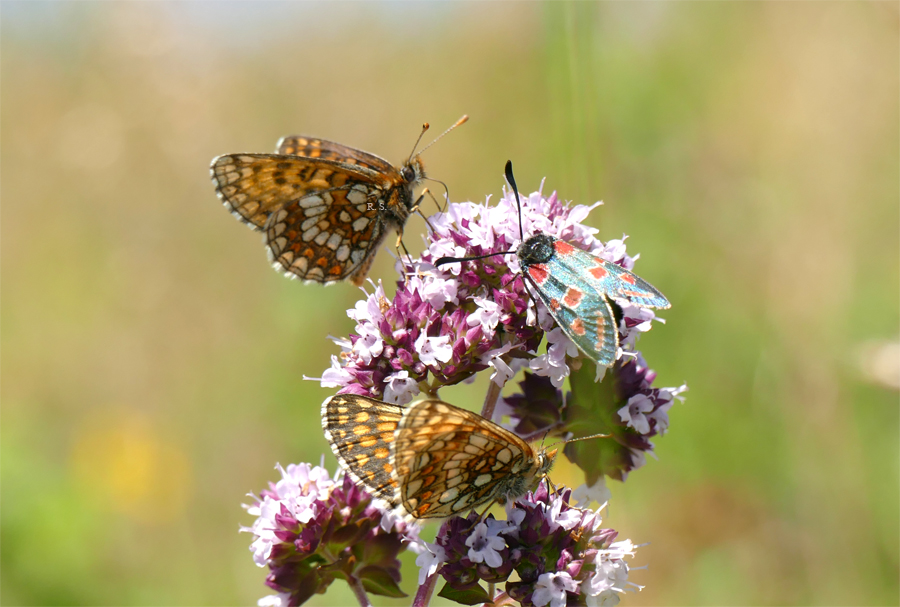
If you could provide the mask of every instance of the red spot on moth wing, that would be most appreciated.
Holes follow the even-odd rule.
[[[594,278],[598,279],[602,279],[610,273],[606,270],[602,265],[589,269],[589,274],[591,274]]]
[[[631,274],[629,272],[625,271],[620,274],[619,277],[623,281],[633,285],[634,283],[635,285],[635,277]]]
[[[571,330],[578,336],[583,336],[585,333],[585,329],[583,321],[580,317],[576,317],[570,325]]]
[[[554,247],[557,253],[562,255],[566,255],[571,253],[575,250],[573,246],[566,242],[561,240],[556,240],[554,243]]]
[[[573,287],[569,287],[565,296],[563,302],[567,307],[572,308],[577,307],[581,300],[583,296],[583,292],[578,289]]]
[[[528,272],[531,277],[535,282],[536,284],[540,285],[544,283],[549,273],[547,267],[543,264],[534,264],[528,268]]]
[[[551,298],[549,302],[549,306],[552,311],[556,311],[559,310],[560,306],[559,300],[555,298]]]

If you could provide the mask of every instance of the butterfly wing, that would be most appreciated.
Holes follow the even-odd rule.
[[[350,183],[310,193],[291,203],[273,211],[264,227],[265,237],[270,259],[274,266],[291,277],[325,283],[337,281],[350,277],[357,286],[361,284],[386,233],[386,218],[380,211],[385,194],[375,183]]]
[[[383,174],[364,166],[355,166],[327,159],[269,154],[231,154],[213,159],[211,171],[217,194],[234,215],[255,229],[263,230],[270,258],[274,266],[291,277],[323,283],[328,283],[349,278],[356,286],[362,283],[389,225],[399,226],[406,213],[402,200],[402,181],[397,172]]]
[[[306,158],[275,154],[226,154],[213,159],[210,170],[216,193],[225,205],[238,219],[256,229],[262,229],[273,211],[288,205],[312,192],[358,183],[378,183],[381,178],[377,172],[366,167],[347,165],[333,160]]]
[[[405,408],[355,394],[340,394],[326,400],[322,406],[322,423],[325,437],[341,466],[356,483],[362,485],[372,495],[389,503],[392,507],[397,505],[395,496],[398,486],[390,460],[390,455],[395,438],[395,433]]]
[[[428,400],[416,404],[406,410],[398,428],[393,463],[397,476],[401,481],[399,501],[414,518],[441,518],[460,514],[503,497],[508,483],[529,470],[528,465],[535,460],[530,446],[516,435],[476,414],[437,400]]]
[[[276,147],[276,154],[293,155],[309,158],[317,158],[335,161],[350,165],[355,165],[369,168],[384,174],[397,173],[397,169],[390,163],[381,157],[335,142],[304,135],[292,135],[281,138]]]

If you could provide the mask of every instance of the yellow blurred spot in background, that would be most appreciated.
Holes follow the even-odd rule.
[[[86,425],[77,430],[71,454],[71,462],[75,481],[84,489],[92,493],[113,511],[122,513],[138,521],[161,523],[168,522],[183,515],[188,500],[191,475],[190,463],[183,450],[163,439],[148,421],[133,414]]]

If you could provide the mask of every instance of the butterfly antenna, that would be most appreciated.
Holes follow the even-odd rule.
[[[561,444],[567,444],[578,441],[596,438],[612,438],[612,434],[599,433],[601,434],[597,434],[581,437],[568,440],[560,441],[546,448],[548,449],[556,445]]]
[[[419,136],[416,141],[408,160],[407,163],[410,163],[415,155],[415,151],[419,144],[426,131],[430,128],[430,124],[426,122],[423,126]]]
[[[414,156],[420,155],[426,150],[448,133],[457,127],[465,123],[469,119],[468,115],[463,115],[460,119],[430,143],[424,148],[416,154],[410,156],[410,162]],[[421,134],[420,137],[421,140]]]
[[[505,167],[505,175],[507,180],[510,184],[514,191],[518,208],[520,235],[521,241],[524,241],[524,235],[522,223],[522,209],[519,195],[513,172],[511,160],[508,160]]]

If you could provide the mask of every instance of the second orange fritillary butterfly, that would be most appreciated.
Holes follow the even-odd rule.
[[[520,437],[477,414],[438,400],[425,400],[409,406],[400,406],[353,394],[340,394],[326,400],[322,407],[322,421],[326,438],[341,465],[354,481],[375,497],[415,519],[451,517],[495,501],[514,500],[533,489],[552,466],[557,450],[535,450]]]

